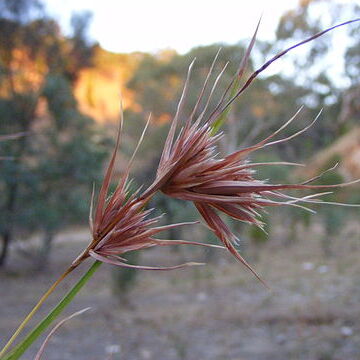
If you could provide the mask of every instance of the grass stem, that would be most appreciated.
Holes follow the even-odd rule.
[[[75,269],[71,266],[60,276],[39,300],[37,303],[25,318],[11,337],[0,352],[0,358],[3,356],[12,344],[22,331],[27,324],[38,310],[41,306],[53,292],[56,289],[60,282],[61,282]]]
[[[102,263],[99,261],[95,261],[88,270],[55,307],[24,339],[11,350],[11,351],[0,357],[0,360],[16,360],[20,358],[23,354],[32,344],[48,327],[60,314],[73,299],[76,295],[92,276]]]

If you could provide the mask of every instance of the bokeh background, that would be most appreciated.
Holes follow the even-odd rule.
[[[219,87],[225,87],[235,71],[262,12],[263,21],[248,69],[249,73],[279,51],[331,25],[360,16],[360,1],[312,0],[244,3],[240,1],[155,2],[77,1],[0,0],[0,135],[23,133],[21,137],[0,141],[0,344],[4,342],[38,298],[89,241],[88,214],[93,183],[98,190],[116,135],[121,97],[124,106],[125,124],[116,172],[120,176],[136,144],[150,112],[152,121],[133,167],[134,185],[148,184],[153,178],[164,140],[176,107],[189,63],[196,57],[187,112],[191,108],[217,50],[222,47],[218,68],[229,60],[230,65]],[[191,260],[207,262],[205,267],[165,272],[139,272],[104,266],[68,309],[67,314],[89,306],[92,310],[71,321],[60,330],[49,344],[45,358],[53,360],[67,359],[186,360],[204,359],[255,360],[275,359],[356,360],[360,358],[360,242],[359,210],[353,207],[312,206],[317,215],[295,208],[276,208],[262,214],[267,232],[234,221],[231,225],[241,241],[239,249],[273,289],[268,291],[226,252],[198,249],[154,249],[127,255],[132,264],[167,265]],[[275,183],[302,181],[338,164],[337,168],[322,177],[321,184],[331,184],[360,178],[360,26],[356,23],[332,32],[287,55],[263,73],[234,105],[223,128],[225,135],[219,150],[225,154],[258,141],[278,128],[304,104],[302,113],[284,132],[289,135],[304,127],[323,109],[319,121],[304,134],[290,141],[253,154],[252,161],[288,161],[308,164],[300,170],[281,166],[259,168],[257,176]],[[194,220],[198,218],[193,206],[158,195],[150,205],[165,214],[164,223]],[[190,228],[172,229],[166,238],[218,242],[203,225]],[[354,204],[360,204],[359,186],[354,185],[325,196],[327,201]],[[40,314],[44,314],[84,271],[85,265],[51,298]],[[32,360],[38,344],[23,358]]]

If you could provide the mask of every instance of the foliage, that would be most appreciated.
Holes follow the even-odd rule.
[[[1,144],[1,153],[13,155],[14,160],[0,163],[1,171],[0,187],[4,195],[0,201],[0,233],[3,243],[0,259],[1,265],[5,262],[8,245],[15,235],[39,231],[45,232],[44,239],[51,240],[55,232],[67,225],[83,222],[86,218],[89,201],[88,196],[91,185],[99,176],[102,161],[106,152],[92,121],[80,113],[73,92],[72,83],[81,67],[89,65],[91,48],[84,37],[86,21],[81,16],[74,20],[74,36],[69,39],[62,37],[56,22],[42,14],[35,17],[34,9],[41,9],[37,1],[18,1],[2,3],[0,18],[0,112],[1,116],[0,129],[1,134],[25,132],[26,136],[16,141]]]
[[[345,122],[349,131],[349,120],[354,124],[354,118],[349,117],[345,120],[340,112],[349,93],[353,92],[355,88],[359,88],[359,51],[360,45],[358,35],[360,27],[357,23],[343,30],[348,36],[338,33],[330,33],[310,44],[307,50],[302,52],[300,56],[294,54],[289,56],[293,64],[292,71],[288,72],[288,77],[293,79],[295,83],[303,85],[311,91],[307,97],[307,102],[313,106],[321,106],[326,105],[327,113],[323,123],[328,136],[328,140],[322,145],[326,145],[340,135]],[[276,48],[285,46],[292,38],[299,39],[322,28],[328,24],[332,24],[359,17],[360,13],[360,6],[354,2],[348,3],[339,1],[312,0],[300,2],[298,7],[284,14],[280,19],[277,30],[277,41],[274,47]],[[339,54],[345,55],[339,57]]]

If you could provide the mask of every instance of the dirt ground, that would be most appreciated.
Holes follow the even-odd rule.
[[[190,268],[168,272],[140,272],[134,286],[125,298],[112,296],[111,267],[103,265],[66,311],[63,317],[90,305],[90,311],[70,321],[58,331],[49,344],[43,359],[56,360],[74,359],[79,360],[182,360],[344,360],[360,360],[360,242],[355,230],[350,230],[334,243],[335,257],[325,258],[321,252],[318,230],[303,232],[300,241],[287,247],[276,241],[268,243],[260,249],[251,249],[249,256],[257,254],[253,264],[271,287],[270,291],[266,289],[251,275],[225,252],[217,253],[216,260],[201,268]],[[2,344],[40,295],[55,279],[84,244],[88,235],[84,232],[62,234],[57,240],[49,270],[43,274],[31,272],[31,261],[13,255],[6,272],[1,274],[0,339]],[[196,261],[203,255],[199,249],[176,253],[166,249],[153,249],[144,251],[140,262],[148,264],[172,264],[181,262],[185,258]],[[88,265],[83,264],[41,311],[37,319],[48,310],[83,272]],[[39,346],[39,342],[23,358],[32,360]]]

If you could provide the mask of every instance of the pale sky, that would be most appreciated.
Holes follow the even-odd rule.
[[[115,52],[131,52],[135,51],[156,52],[161,49],[172,48],[183,54],[195,46],[223,42],[230,44],[236,43],[240,40],[251,37],[258,20],[262,13],[262,24],[258,35],[259,39],[269,40],[274,38],[276,26],[281,15],[287,10],[296,7],[298,0],[186,0],[179,1],[161,0],[44,0],[48,12],[57,19],[65,30],[69,27],[69,20],[73,11],[90,10],[93,14],[89,34],[91,38],[98,41],[104,49]]]

